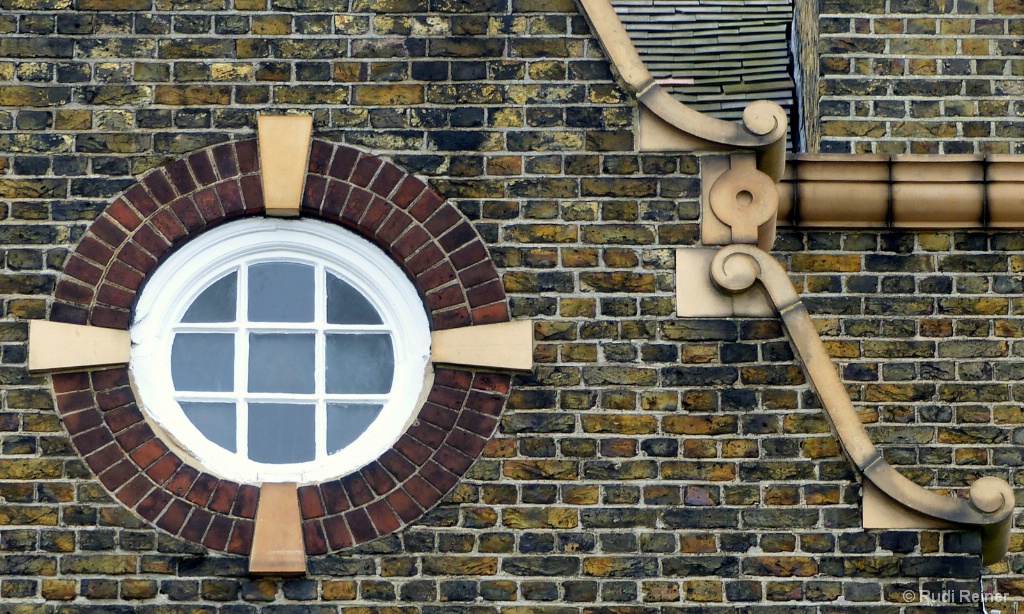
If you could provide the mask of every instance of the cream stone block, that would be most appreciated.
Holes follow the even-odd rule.
[[[472,326],[432,332],[432,363],[438,363],[527,371],[533,369],[533,323],[528,320]]]
[[[129,331],[41,320],[29,321],[29,370],[34,372],[39,371],[61,371],[81,369],[92,367],[128,364],[131,347]]]
[[[305,177],[307,171],[313,124],[312,117],[307,115],[260,115],[258,119],[258,141],[266,216],[293,217],[299,215]]]
[[[905,506],[893,499],[883,492],[869,480],[865,479],[862,485],[862,520],[864,529],[949,529],[958,526],[953,523],[929,516]]]
[[[681,248],[676,250],[676,316],[684,318],[740,317],[772,317],[775,313],[762,288],[758,285],[738,294],[732,294],[718,288],[713,282],[710,271],[712,261],[719,250],[702,248]]]
[[[255,575],[304,575],[307,569],[305,549],[301,526],[301,517],[296,483],[265,483],[261,486],[249,563],[249,573]]]

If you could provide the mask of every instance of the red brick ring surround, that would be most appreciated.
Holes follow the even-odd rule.
[[[264,208],[256,141],[248,140],[211,147],[149,173],[113,203],[92,224],[68,260],[56,289],[50,320],[125,329],[130,326],[132,305],[144,280],[170,250],[207,229],[241,216],[262,214]],[[349,147],[314,139],[302,204],[302,215],[340,223],[381,246],[404,268],[425,298],[434,330],[508,321],[508,309],[500,279],[477,232],[462,215],[423,182],[382,159]],[[508,395],[510,375],[438,367],[428,398],[410,429],[379,459],[343,478],[299,487],[299,496],[307,555],[325,554],[372,540],[413,522],[438,503],[479,456],[494,431]],[[175,453],[156,435],[137,405],[126,367],[118,368],[52,375],[58,410],[77,450],[105,487],[122,503],[167,532],[209,548],[244,555],[250,553],[259,486],[220,479]]]

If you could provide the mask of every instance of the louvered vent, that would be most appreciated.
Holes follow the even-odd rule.
[[[743,109],[753,100],[766,99],[778,102],[792,117],[794,90],[789,39],[793,13],[792,0],[611,0],[645,63],[656,79],[694,79],[693,85],[667,85],[667,89],[678,99],[696,109],[722,119],[736,120],[741,118]]]

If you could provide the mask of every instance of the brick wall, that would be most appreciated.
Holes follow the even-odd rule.
[[[979,586],[978,536],[964,533],[860,530],[858,483],[803,377],[777,319],[674,319],[673,248],[698,244],[699,156],[633,153],[633,108],[616,85],[577,8],[568,0],[77,0],[0,1],[0,173],[3,321],[0,325],[0,612],[245,612],[270,603],[276,612],[604,612],[749,611],[898,612],[910,595]],[[310,575],[299,579],[248,579],[245,561],[173,537],[125,509],[82,462],[55,410],[50,378],[26,374],[25,318],[46,317],[66,259],[92,221],[145,172],[215,143],[251,139],[257,111],[312,111],[317,137],[372,152],[421,177],[472,221],[498,268],[513,317],[536,319],[537,370],[514,378],[497,434],[452,492],[426,516],[400,531],[342,552],[309,558]],[[776,247],[801,288],[874,438],[892,462],[922,484],[957,491],[982,473],[1020,481],[1021,282],[1024,245],[1015,234],[785,232]],[[1016,535],[1007,565],[987,570],[987,588],[1024,597],[1022,542]]]
[[[820,152],[834,153],[1021,153],[1024,131],[1020,125],[1022,84],[1021,37],[1024,27],[1020,2],[1014,0],[827,0],[820,3]]]

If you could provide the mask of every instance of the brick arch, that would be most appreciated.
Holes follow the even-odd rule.
[[[123,329],[129,329],[135,299],[146,278],[172,250],[206,230],[239,217],[263,214],[264,207],[256,140],[246,140],[209,147],[149,173],[119,197],[93,222],[68,260],[55,291],[50,320]],[[510,320],[499,276],[480,237],[465,217],[422,181],[382,158],[342,145],[314,139],[300,215],[341,224],[380,246],[405,270],[423,296],[434,330]],[[495,430],[509,393],[510,375],[439,367],[427,399],[410,427],[390,450],[358,471],[337,479],[300,486],[299,495],[307,554],[325,554],[372,540],[414,522],[451,490],[481,453]],[[216,550],[245,555],[250,552],[259,486],[219,478],[168,446],[150,426],[138,404],[125,367],[52,375],[57,408],[78,452],[113,496],[146,520],[179,537]]]

